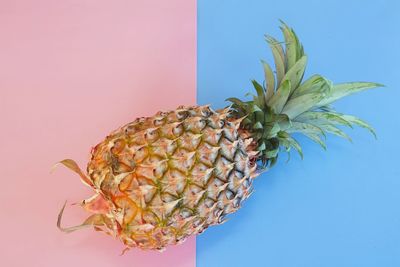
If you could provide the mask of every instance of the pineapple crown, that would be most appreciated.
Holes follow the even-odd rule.
[[[253,79],[252,83],[257,94],[253,96],[253,100],[243,101],[237,98],[227,98],[231,103],[232,116],[243,119],[241,125],[242,129],[248,132],[259,152],[259,158],[263,167],[272,166],[276,163],[279,151],[284,150],[289,153],[292,148],[296,150],[303,159],[302,146],[293,138],[292,133],[299,133],[303,134],[326,149],[324,140],[327,132],[347,139],[351,141],[350,137],[337,126],[346,126],[351,127],[355,125],[368,129],[376,137],[373,128],[363,121],[356,117],[337,112],[329,105],[333,102],[348,95],[371,88],[382,87],[381,84],[369,82],[354,82],[335,84],[318,74],[314,75],[303,81],[307,60],[303,47],[294,31],[282,21],[280,28],[284,37],[284,43],[279,42],[273,37],[266,35],[266,40],[272,52],[275,65],[275,74],[268,63],[262,61],[265,77],[265,81],[262,85]]]

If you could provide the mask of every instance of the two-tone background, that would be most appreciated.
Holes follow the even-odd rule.
[[[0,266],[47,266],[222,267],[226,266],[317,267],[395,267],[400,266],[400,166],[399,153],[400,51],[400,4],[396,1],[348,0],[344,1],[198,0],[147,0],[115,1],[93,0],[0,0],[0,182]],[[210,228],[205,233],[163,253],[133,250],[121,257],[122,245],[107,236],[88,230],[66,235],[58,231],[55,225],[56,216],[65,199],[71,202],[85,198],[91,193],[74,174],[62,168],[50,175],[50,168],[56,161],[68,157],[76,159],[82,167],[86,164],[90,148],[112,130],[136,117],[150,115],[159,110],[173,109],[179,105],[205,104],[210,102],[216,109],[225,106],[224,99],[231,96],[242,97],[251,90],[250,79],[263,80],[260,59],[273,60],[263,38],[265,32],[281,39],[278,19],[282,19],[296,30],[309,57],[307,75],[319,73],[336,82],[363,80],[384,83],[386,87],[350,97],[337,103],[338,109],[369,121],[377,130],[379,140],[375,140],[366,132],[357,128],[349,132],[355,141],[351,144],[332,136],[328,137],[328,153],[304,138],[299,138],[304,145],[305,160],[293,155],[289,163],[283,158],[276,167],[256,180],[254,193],[241,210],[222,226]],[[66,213],[65,224],[77,224],[87,215],[77,207],[70,207]]]

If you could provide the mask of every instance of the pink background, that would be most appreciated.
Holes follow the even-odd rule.
[[[50,168],[56,161],[66,158],[73,158],[85,169],[90,149],[112,130],[138,116],[151,115],[160,109],[172,109],[181,104],[195,104],[196,16],[195,1],[181,0],[102,1],[98,0],[39,1],[1,0],[0,5],[0,114],[1,123],[0,144],[1,179],[0,198],[1,220],[0,224],[1,245],[0,254],[2,266],[147,266],[162,266],[185,267],[195,266],[195,238],[180,246],[172,247],[163,253],[132,250],[123,256],[118,256],[123,247],[118,241],[89,229],[69,234],[61,233],[56,227],[57,214],[65,199],[71,202],[78,201],[91,195],[91,191],[80,182],[79,177],[61,166],[50,175]],[[82,222],[87,215],[76,206],[67,206],[64,225],[73,225]]]

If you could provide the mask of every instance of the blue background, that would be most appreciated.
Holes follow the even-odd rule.
[[[226,106],[225,98],[232,96],[243,97],[245,93],[251,91],[250,79],[263,80],[263,72],[259,59],[265,59],[272,64],[272,57],[263,38],[264,32],[283,40],[278,27],[280,18],[294,28],[301,40],[309,57],[307,76],[317,72],[336,82],[355,81],[373,81],[383,83],[388,87],[368,91],[337,102],[335,106],[339,111],[355,115],[369,122],[377,129],[378,141],[361,128],[347,131],[353,138],[354,144],[330,135],[327,141],[328,151],[324,152],[318,145],[300,137],[305,156],[303,162],[293,151],[291,162],[285,163],[285,154],[275,168],[255,180],[255,192],[239,212],[233,215],[225,225],[211,228],[197,238],[197,267],[246,266],[325,266],[363,266],[400,266],[400,204],[399,129],[400,87],[398,81],[400,74],[400,1],[270,1],[198,0],[198,104],[210,103],[216,108]]]

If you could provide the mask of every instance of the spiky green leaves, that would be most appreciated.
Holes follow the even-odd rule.
[[[281,22],[280,20],[281,24],[280,28],[284,36],[285,42],[285,55],[286,69],[287,71],[291,69],[300,59],[304,54],[304,51],[302,46],[295,32],[282,21]]]
[[[244,117],[241,126],[243,129],[250,133],[252,137],[257,143],[257,150],[259,151],[260,159],[264,166],[268,163],[273,163],[272,159],[276,158],[279,151],[279,141],[276,135],[280,132],[290,128],[290,121],[287,115],[276,113],[267,105],[260,105],[257,100],[244,102],[236,98],[229,98],[228,101],[232,102],[231,108],[233,111],[232,113],[234,117]],[[278,109],[282,108],[282,104],[277,101],[273,107]],[[288,89],[283,89],[284,91]]]
[[[284,70],[286,69],[285,64],[286,66],[285,60],[285,56],[284,51],[281,44],[277,40],[270,36],[266,36],[266,39],[269,45],[273,55],[275,64],[276,74],[276,82],[277,86],[279,86],[281,82],[286,71]]]
[[[352,141],[350,137],[340,128],[337,126],[344,126],[348,127],[353,128],[354,125],[359,126],[368,130],[376,137],[375,131],[369,124],[362,120],[354,116],[338,113],[332,110],[326,111],[323,107],[313,110],[315,111],[308,111],[295,118],[292,122],[292,125],[298,125],[299,122],[303,127],[293,127],[287,131],[290,133],[301,133],[305,135],[314,141],[319,144],[326,150],[326,146],[324,140],[326,136],[326,132],[346,139]]]
[[[230,98],[234,116],[245,117],[242,123],[242,127],[247,130],[257,143],[257,149],[260,153],[260,160],[265,164],[270,163],[271,165],[276,161],[280,147],[289,152],[293,147],[302,157],[302,151],[300,145],[290,134],[295,133],[302,133],[319,144],[325,149],[326,147],[324,140],[327,132],[351,140],[350,138],[339,126],[346,126],[351,127],[355,125],[365,128],[375,135],[374,130],[365,122],[353,116],[337,113],[327,105],[348,95],[368,89],[382,86],[381,84],[366,82],[356,82],[335,84],[320,75],[314,75],[302,82],[305,71],[307,60],[303,47],[294,31],[283,22],[280,27],[284,37],[284,42],[280,42],[270,36],[265,37],[272,51],[275,64],[275,74],[269,64],[262,61],[266,81],[263,85],[253,80],[253,85],[257,93],[253,100],[244,102],[236,98]]]
[[[275,94],[273,94],[271,98],[268,100],[267,105],[277,114],[281,113],[289,97],[291,89],[291,84],[289,80],[285,80],[278,89]]]
[[[352,82],[348,83],[344,83],[338,84],[332,86],[332,90],[330,90],[330,94],[318,103],[319,106],[323,106],[331,103],[339,99],[354,93],[363,91],[369,89],[383,86],[382,84],[367,82]]]

